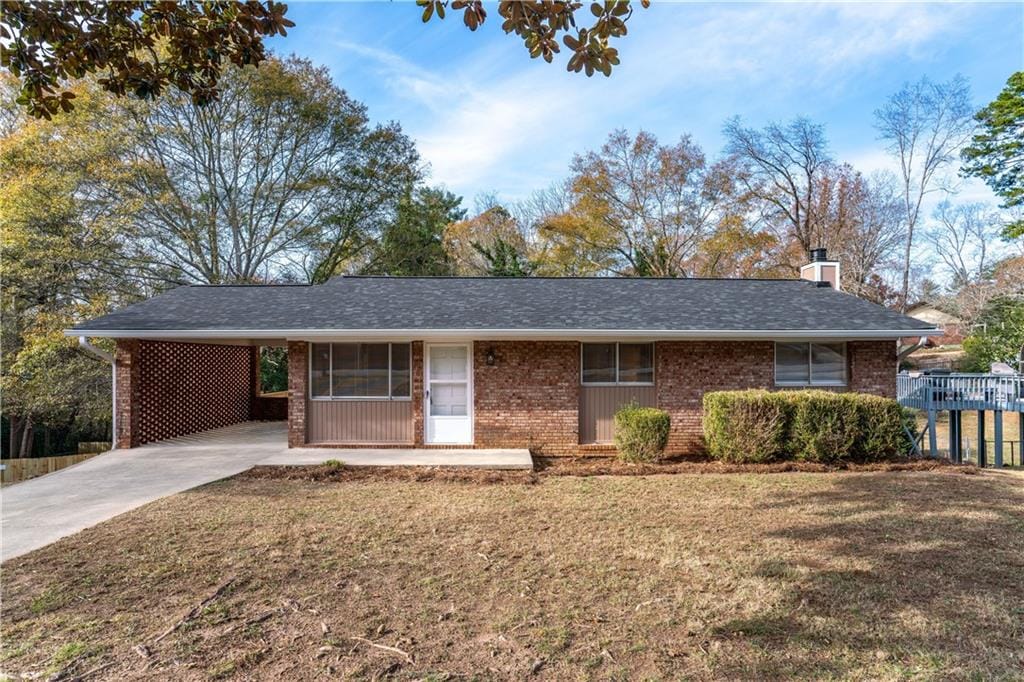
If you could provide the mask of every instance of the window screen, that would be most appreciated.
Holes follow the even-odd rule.
[[[582,359],[582,383],[614,383],[616,379],[616,343],[608,344],[583,344]]]
[[[311,371],[311,397],[330,397],[330,344],[312,344]]]
[[[334,343],[330,344],[311,344],[311,396],[315,398],[411,398],[410,364],[411,346],[407,343],[394,344],[382,343]]]
[[[800,385],[846,385],[846,348],[844,343],[780,343],[775,343],[775,375],[777,384]]]
[[[652,383],[654,371],[653,366],[653,344],[629,344],[623,343],[619,345],[618,370],[618,382],[623,383]]]
[[[649,384],[654,382],[653,351],[653,343],[583,343],[582,348],[582,384]]]

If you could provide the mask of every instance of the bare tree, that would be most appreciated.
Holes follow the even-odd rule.
[[[902,210],[897,180],[891,173],[883,172],[874,174],[858,182],[851,209],[852,224],[849,231],[844,233],[841,245],[836,251],[843,264],[842,272],[844,289],[857,295],[874,300],[879,298],[879,287],[885,282],[881,272],[887,271],[897,256],[904,237]]]
[[[802,117],[785,124],[771,123],[762,130],[744,127],[737,116],[725,123],[724,132],[727,141],[726,149],[740,164],[739,182],[756,202],[765,224],[774,231],[781,242],[796,241],[803,253],[812,248],[828,245],[828,230],[824,215],[815,208],[824,176],[833,165],[822,126]]]
[[[958,151],[969,139],[974,126],[968,81],[959,75],[945,83],[935,83],[924,77],[915,84],[907,84],[875,112],[875,125],[881,136],[887,143],[889,153],[899,162],[906,229],[902,274],[901,309],[905,309],[908,301],[913,243],[924,199],[930,193],[941,189],[939,173],[957,158]]]
[[[141,246],[138,256],[170,281],[215,283],[264,280],[286,269],[300,267],[316,282],[327,278],[345,261],[361,252],[375,231],[393,217],[400,190],[418,179],[420,172],[415,148],[396,125],[370,127],[364,107],[332,83],[327,71],[299,58],[266,61],[260,68],[231,68],[222,77],[220,99],[198,108],[184,95],[174,92],[154,103],[125,104],[136,118],[137,138],[119,199],[132,211]]]
[[[974,203],[954,205],[945,200],[935,209],[933,222],[925,232],[925,238],[932,250],[949,272],[952,288],[957,289],[988,279],[995,255],[993,251],[999,238],[1003,222],[997,211],[982,203]]]

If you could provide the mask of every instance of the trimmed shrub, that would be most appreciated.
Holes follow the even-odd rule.
[[[853,459],[855,445],[862,432],[856,394],[838,394],[825,391],[800,391],[792,394],[794,404],[791,439],[791,451],[795,458],[806,461],[826,463]]]
[[[788,437],[788,426],[792,406],[785,394],[773,393],[762,390],[708,392],[703,397],[704,416],[702,425],[709,453],[718,460],[736,463],[755,463],[771,461],[785,455]]]
[[[875,461],[909,456],[913,448],[906,432],[916,436],[916,424],[913,415],[894,400],[868,395],[859,395],[857,401],[860,424],[860,436],[856,443],[854,457],[864,461]]]
[[[794,459],[824,463],[847,461],[873,461],[907,456],[912,448],[904,427],[913,421],[895,400],[857,393],[839,393],[817,390],[771,392],[763,390],[708,392],[704,397],[704,435],[709,454],[716,459],[737,463],[770,461],[774,459]]]
[[[670,426],[670,417],[666,411],[655,408],[638,406],[635,402],[621,407],[614,416],[614,442],[619,452],[619,458],[626,462],[650,462],[660,457],[667,444]]]

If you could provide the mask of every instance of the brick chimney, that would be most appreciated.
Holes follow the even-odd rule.
[[[800,278],[820,283],[826,283],[836,290],[840,290],[840,262],[833,260],[829,260],[825,248],[810,249],[809,256],[810,262],[802,266],[800,270]]]

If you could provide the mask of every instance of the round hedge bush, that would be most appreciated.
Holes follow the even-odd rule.
[[[621,407],[614,416],[614,442],[618,450],[620,460],[627,462],[649,462],[658,459],[664,451],[668,440],[670,425],[670,417],[666,411],[650,407],[640,407],[634,403]]]

